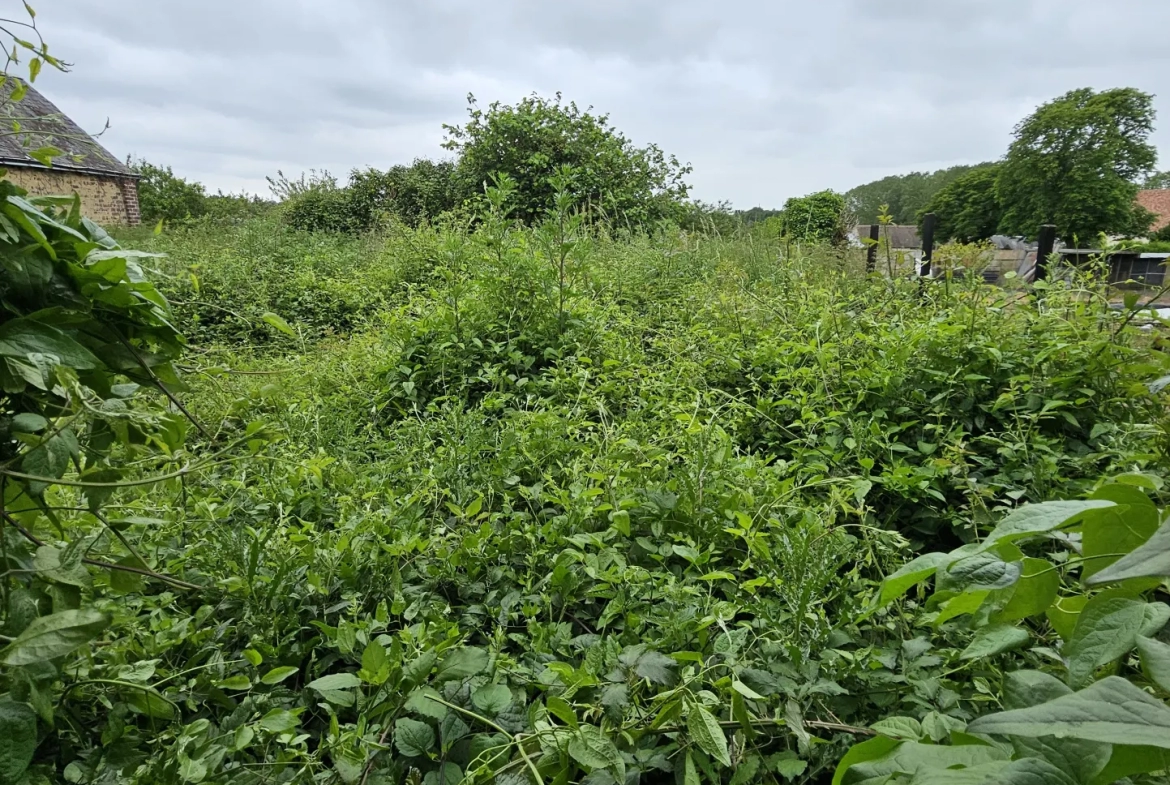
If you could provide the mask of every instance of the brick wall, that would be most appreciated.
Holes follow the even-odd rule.
[[[13,183],[25,189],[33,196],[78,193],[81,198],[83,213],[101,225],[137,225],[140,221],[136,183],[133,179],[110,176],[99,176],[63,170],[50,170],[14,167],[8,169],[7,176]]]

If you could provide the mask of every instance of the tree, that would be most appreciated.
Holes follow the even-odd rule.
[[[1147,177],[1142,186],[1144,190],[1159,190],[1170,189],[1170,171],[1157,172]]]
[[[846,223],[846,202],[844,196],[830,190],[826,190],[805,196],[791,198],[784,204],[783,233],[792,240],[800,242],[830,242],[838,244],[844,241],[848,230]]]
[[[918,224],[920,228],[927,213],[933,212],[938,220],[936,231],[938,238],[972,242],[988,239],[996,232],[1001,219],[1002,210],[996,191],[999,165],[976,168],[955,180],[938,192],[918,214]]]
[[[935,171],[931,173],[918,172],[891,176],[853,188],[845,194],[848,208],[855,214],[859,223],[868,224],[878,223],[884,204],[895,224],[906,224],[913,223],[922,209],[940,190],[959,178],[990,164],[982,163],[975,165],[961,165]]]
[[[150,224],[162,220],[172,221],[199,217],[207,211],[206,196],[202,183],[188,181],[175,175],[170,167],[159,167],[142,160],[129,162],[131,167],[141,178],[138,184],[139,203],[142,220]]]
[[[559,92],[553,101],[532,94],[514,106],[494,103],[483,111],[469,95],[468,121],[462,126],[444,125],[447,136],[443,146],[459,155],[458,174],[464,194],[480,194],[493,177],[503,172],[516,182],[512,214],[529,224],[534,223],[553,207],[554,191],[549,178],[566,165],[575,171],[572,192],[578,202],[598,216],[622,225],[645,226],[665,217],[675,217],[690,188],[684,180],[692,168],[663,153],[655,144],[639,148],[609,124],[608,117],[580,110],[574,102],[563,103]]]
[[[1096,92],[1087,88],[1075,90],[1041,106],[1014,129],[1015,138],[1001,167],[996,191],[1004,210],[1001,227],[1006,233],[1034,236],[1040,224],[1055,223],[1059,236],[1069,242],[1097,237],[1098,233],[1117,234],[1140,234],[1149,228],[1148,213],[1136,207],[1137,180],[1153,170],[1157,151],[1148,141],[1155,115],[1150,95],[1129,87]]]

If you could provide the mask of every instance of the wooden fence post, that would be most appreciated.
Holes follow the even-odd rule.
[[[1053,252],[1056,238],[1056,226],[1049,224],[1045,224],[1040,227],[1038,238],[1038,244],[1035,268],[1034,281],[1046,280],[1048,261]]]
[[[869,236],[870,242],[867,249],[866,260],[866,273],[873,273],[876,268],[877,252],[878,250],[880,225],[875,224],[869,226]]]
[[[931,268],[933,255],[935,232],[937,224],[937,216],[933,213],[928,213],[924,216],[922,240],[922,263],[920,269],[920,276],[926,278],[931,277]]]

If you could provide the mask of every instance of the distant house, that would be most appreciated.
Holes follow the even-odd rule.
[[[1151,230],[1155,232],[1170,225],[1170,188],[1160,190],[1143,190],[1138,193],[1137,200],[1138,204],[1157,216]]]
[[[7,178],[35,196],[77,193],[81,198],[83,214],[103,225],[137,225],[140,221],[137,186],[138,176],[31,86],[20,101],[11,100],[12,93],[22,82],[10,75],[0,89],[0,166],[7,170]],[[48,165],[29,154],[45,147],[53,147],[63,152]]]

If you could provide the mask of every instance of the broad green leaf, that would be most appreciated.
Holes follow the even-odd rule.
[[[982,605],[990,593],[987,589],[978,591],[966,591],[946,601],[941,607],[933,623],[936,628],[948,621],[961,615],[975,613]]]
[[[945,553],[929,553],[916,558],[885,578],[882,583],[877,603],[879,607],[883,606],[906,593],[910,588],[934,575],[938,569],[950,563],[955,557]]]
[[[731,761],[727,741],[723,731],[715,717],[700,705],[696,704],[688,711],[687,722],[687,729],[691,739],[706,753],[726,767],[731,767]]]
[[[625,764],[620,752],[614,743],[599,729],[591,725],[580,725],[569,741],[567,751],[574,760],[591,770],[604,769],[614,774],[618,782],[624,781],[625,773]]]
[[[851,765],[853,773],[847,778],[847,782],[885,782],[888,777],[897,774],[914,776],[920,772],[937,774],[948,769],[971,768],[1008,759],[1008,753],[996,747],[975,745],[948,746],[907,741],[880,757]]]
[[[71,560],[68,550],[64,553],[56,548],[45,545],[38,548],[33,560],[33,565],[39,576],[46,580],[87,589],[92,585],[92,579],[88,570],[81,561],[81,554],[79,550]],[[64,557],[67,561],[63,562]]]
[[[79,370],[91,370],[101,366],[100,361],[86,348],[64,332],[43,323],[26,318],[17,318],[0,324],[0,356],[8,356],[22,359],[30,355],[49,355],[55,357],[58,363]]]
[[[423,785],[459,785],[463,780],[463,773],[458,765],[449,761],[445,761],[439,769],[428,772],[423,779]],[[362,769],[358,768],[357,772],[360,774]]]
[[[34,619],[21,634],[0,652],[0,663],[10,666],[35,664],[68,654],[91,640],[107,627],[110,621],[109,616],[91,609],[63,611]]]
[[[831,785],[842,785],[846,775],[852,767],[871,761],[883,758],[903,743],[883,736],[879,736],[852,746],[838,764]]]
[[[425,757],[434,749],[436,740],[434,732],[430,725],[420,721],[407,718],[402,718],[395,721],[394,744],[401,754],[407,757]]]
[[[1146,494],[1137,488],[1125,485],[1109,485],[1099,490],[1095,496],[1115,502],[1115,507],[1091,512],[1086,517],[1082,526],[1082,555],[1084,559],[1081,576],[1086,579],[1118,560],[1123,555],[1129,553],[1146,542],[1158,528],[1159,518],[1158,510]]]
[[[701,779],[691,753],[688,751],[685,756],[684,763],[684,770],[683,785],[701,785]]]
[[[1036,757],[1026,757],[1011,762],[996,772],[993,778],[983,780],[983,783],[994,783],[994,785],[1079,785],[1082,781],[1049,761]],[[931,780],[923,779],[921,785],[927,785]],[[940,785],[944,782],[939,780]]]
[[[1091,780],[1091,785],[1112,785],[1126,777],[1158,771],[1170,770],[1170,750],[1147,746],[1134,746],[1114,744],[1111,748],[1111,756],[1108,763],[1102,771]]]
[[[38,433],[44,430],[48,427],[48,421],[43,417],[37,414],[25,412],[16,415],[12,418],[10,427],[14,432],[23,433]]]
[[[765,696],[761,695],[753,690],[741,681],[737,679],[734,679],[731,686],[734,690],[750,700],[766,700]]]
[[[791,750],[768,757],[767,762],[770,769],[787,780],[792,780],[804,773],[807,769],[808,765],[807,761],[799,759]]]
[[[950,565],[946,571],[948,586],[952,583],[961,590],[968,591],[1003,589],[1014,584],[1021,577],[1022,565],[1018,562],[1006,562],[994,554],[988,553],[981,553],[960,560]]]
[[[1027,738],[1014,736],[1011,740],[1018,757],[1039,757],[1052,764],[1079,783],[1088,782],[1104,768],[1110,757],[1111,745],[1086,740],[1049,737]],[[1038,705],[1073,693],[1066,685],[1051,675],[1037,671],[1018,671],[1006,674],[1003,704],[1006,709],[1022,709]]]
[[[156,720],[170,720],[175,718],[177,713],[174,706],[155,690],[149,688],[129,690],[124,695],[126,703],[136,712],[146,717]]]
[[[235,690],[245,690],[250,689],[251,685],[249,678],[245,675],[236,675],[220,681],[217,685],[220,689]]]
[[[468,735],[471,731],[468,726],[456,712],[450,712],[440,720],[440,742],[444,752],[449,750],[451,746]]]
[[[1009,709],[1026,708],[1061,697],[1072,694],[1072,690],[1057,678],[1047,673],[1031,670],[1012,671],[1006,675],[1004,690],[1004,706]]]
[[[362,680],[375,685],[381,685],[390,677],[391,663],[384,646],[375,640],[371,640],[364,649],[361,662],[362,667],[358,674]]]
[[[576,729],[579,724],[576,714],[569,703],[562,698],[554,695],[550,695],[545,699],[545,704],[548,711],[567,725],[572,728]]]
[[[994,656],[1003,652],[1022,647],[1028,644],[1031,638],[1030,634],[1026,629],[1007,624],[993,624],[979,628],[971,642],[959,657],[964,660]]]
[[[489,684],[476,689],[472,694],[472,702],[475,707],[485,712],[490,716],[494,716],[511,704],[512,700],[512,694],[508,687],[502,684]]]
[[[1073,635],[1079,616],[1089,599],[1087,595],[1080,594],[1069,597],[1059,598],[1045,613],[1046,617],[1063,640],[1068,641]]]
[[[1139,634],[1146,637],[1151,637],[1158,633],[1170,620],[1170,605],[1159,602],[1152,602],[1145,605],[1143,611],[1143,619]]]
[[[1072,636],[1060,651],[1068,664],[1070,685],[1076,688],[1085,684],[1097,668],[1118,659],[1132,649],[1142,629],[1146,603],[1126,597],[1100,595],[1090,600],[1081,613]]]
[[[1170,693],[1170,645],[1144,636],[1139,636],[1136,641],[1143,669],[1148,677],[1166,691]]]
[[[1142,577],[1170,577],[1170,521],[1160,527],[1144,544],[1086,580],[1089,585],[1098,585]]]
[[[487,669],[489,661],[488,653],[482,649],[474,647],[464,647],[453,651],[447,655],[439,667],[435,677],[436,682],[463,679],[480,673]]]
[[[420,687],[411,692],[405,704],[405,708],[417,714],[442,720],[449,712],[448,706],[434,699],[442,699],[441,695],[434,689],[430,687]]]
[[[918,720],[908,717],[890,717],[871,724],[869,728],[887,737],[905,741],[920,741],[924,736],[922,725]]]
[[[276,314],[271,312],[266,312],[260,317],[263,321],[281,332],[293,337],[297,337],[297,333],[283,318]]]
[[[1004,622],[1018,621],[1044,613],[1056,599],[1060,584],[1060,574],[1051,563],[1043,559],[1025,558],[1022,563],[1022,572],[1009,601],[995,618]]]
[[[272,709],[261,718],[257,723],[260,728],[275,733],[282,733],[290,731],[295,728],[301,723],[298,714],[288,710],[280,709]]]
[[[1112,506],[1113,502],[1105,500],[1086,500],[1084,501],[1056,501],[1025,505],[1013,511],[1000,522],[980,547],[979,551],[987,551],[1002,542],[1008,542],[1027,537],[1044,534],[1076,522],[1087,512]]]
[[[1079,691],[1029,708],[1012,710],[979,717],[970,724],[969,732],[982,734],[1031,737],[1048,736],[1089,740],[1113,744],[1151,746],[1170,749],[1170,708],[1121,677],[1109,676]]]
[[[668,656],[649,649],[638,657],[634,670],[638,676],[656,684],[669,686],[674,684],[676,679],[674,670],[677,666],[676,662]]]
[[[266,685],[273,685],[278,684],[299,671],[299,668],[295,666],[280,666],[270,670],[261,678],[261,682]]]
[[[437,654],[431,650],[427,650],[420,653],[418,657],[403,668],[403,683],[406,688],[414,687],[423,681],[430,673],[438,659]]]
[[[0,782],[9,783],[18,783],[32,760],[37,744],[37,724],[36,713],[29,705],[8,700],[0,701]]]
[[[314,680],[307,685],[311,689],[324,692],[329,691],[351,689],[360,686],[361,681],[354,673],[338,673],[324,676]]]

